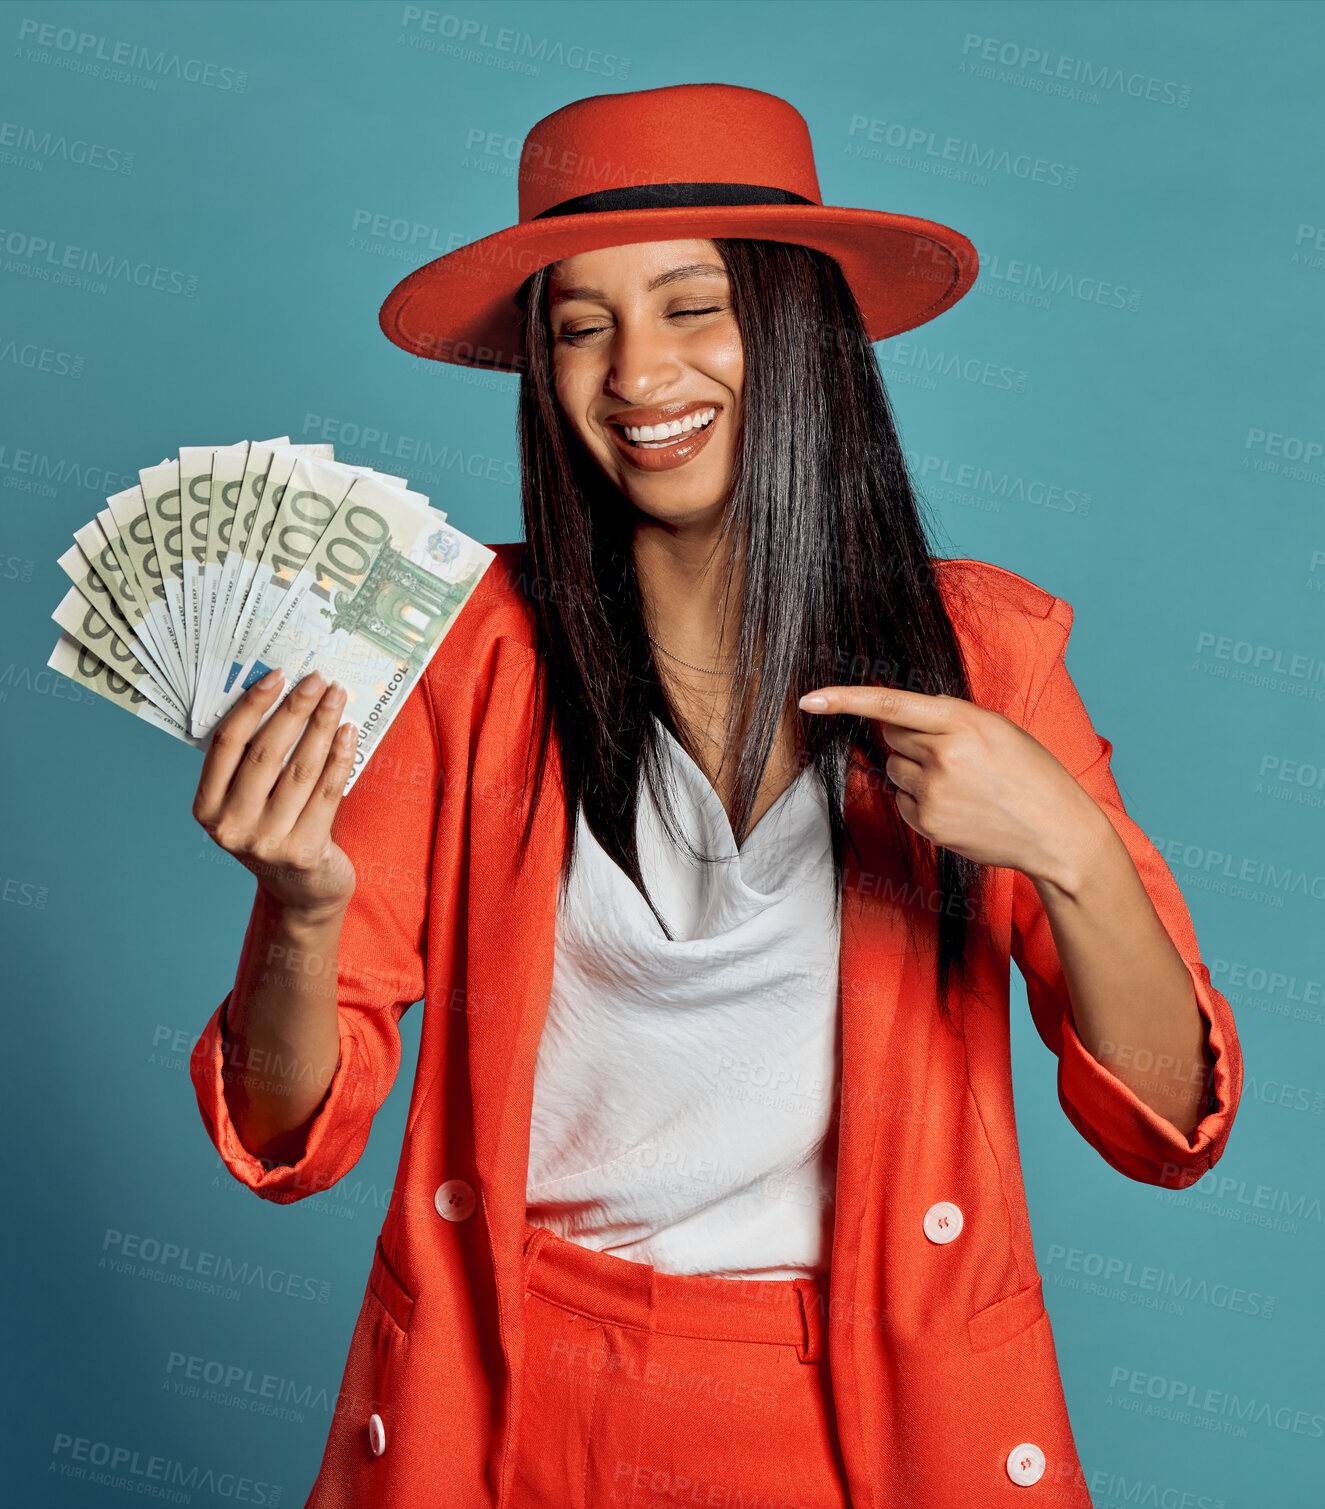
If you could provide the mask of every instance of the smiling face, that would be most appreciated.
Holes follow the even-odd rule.
[[[610,247],[566,258],[553,266],[549,296],[554,378],[558,401],[585,448],[612,481],[645,514],[667,524],[714,523],[720,518],[731,480],[740,426],[744,361],[728,276],[711,240],[681,240]]]

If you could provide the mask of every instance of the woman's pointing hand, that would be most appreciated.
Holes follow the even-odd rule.
[[[800,699],[801,710],[818,715],[847,714],[879,721],[889,753],[885,766],[900,814],[910,827],[933,843],[985,864],[1017,869],[1033,879],[1057,880],[1075,873],[1099,840],[1102,809],[1049,750],[1005,715],[956,697],[877,687],[824,686]]]

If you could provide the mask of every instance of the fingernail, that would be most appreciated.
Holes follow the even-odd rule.
[[[823,694],[807,694],[800,699],[798,705],[800,709],[808,711],[823,711],[828,707],[827,699]]]
[[[283,675],[282,669],[278,667],[272,669],[261,678],[256,684],[261,687],[274,686]]]

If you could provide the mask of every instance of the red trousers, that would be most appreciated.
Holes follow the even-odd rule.
[[[846,1509],[849,1503],[836,1431],[825,1342],[827,1286],[811,1280],[748,1280],[672,1275],[562,1239],[549,1229],[526,1224],[524,1295],[526,1342],[521,1439],[515,1469],[514,1509],[674,1509],[680,1505],[727,1509]]]

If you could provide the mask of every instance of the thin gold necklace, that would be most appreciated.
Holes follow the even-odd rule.
[[[651,643],[675,660],[691,669],[707,674],[730,676],[737,675],[738,671],[725,671],[695,666],[670,652],[650,635],[647,635]]]

